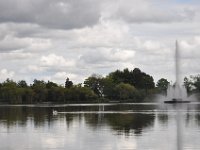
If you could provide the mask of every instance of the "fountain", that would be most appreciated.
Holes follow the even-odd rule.
[[[176,41],[175,58],[175,63],[176,77],[176,81],[174,85],[169,85],[167,91],[167,99],[169,100],[165,101],[163,102],[165,103],[187,103],[191,102],[187,100],[187,92],[185,86],[181,86],[180,83],[180,67],[179,50],[179,46],[177,41]]]

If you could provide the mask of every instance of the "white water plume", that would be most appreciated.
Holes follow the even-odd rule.
[[[183,87],[180,83],[180,55],[178,41],[176,41],[175,56],[175,67],[176,81],[174,85],[169,85],[167,91],[167,99],[170,100],[174,100],[172,99],[179,100],[186,100],[187,98],[187,91],[184,85]]]

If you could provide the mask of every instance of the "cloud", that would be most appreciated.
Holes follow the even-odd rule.
[[[40,60],[41,62],[41,66],[48,67],[71,67],[75,66],[75,62],[72,60],[67,60],[62,56],[58,56],[54,54],[50,54],[46,56],[42,56]]]
[[[198,68],[200,53],[199,54],[200,40],[200,15],[198,2],[191,1],[186,3],[169,0],[170,1],[148,0],[87,0],[72,0],[68,1],[62,0],[39,0],[35,1],[29,0],[16,0],[14,1],[8,0],[0,2],[0,59],[2,63],[0,63],[0,70],[6,69],[8,74],[14,72],[13,78],[18,79],[27,79],[30,81],[35,78],[42,79],[50,79],[62,83],[69,74],[73,80],[83,82],[84,78],[94,73],[105,75],[112,71],[119,69],[139,67],[143,71],[152,75],[156,80],[162,77],[173,79],[174,73],[174,59],[175,41],[179,38],[183,75],[196,73],[200,72]]]
[[[30,53],[26,53],[22,51],[15,51],[11,53],[3,53],[1,54],[1,58],[5,60],[5,59],[14,60],[18,60],[18,61],[32,58],[33,56],[33,54],[29,52]]]
[[[90,50],[86,53],[81,56],[80,59],[86,63],[93,64],[109,64],[117,62],[123,62],[128,61],[134,57],[135,52],[132,50],[113,49],[111,48],[99,48],[95,50]]]
[[[27,70],[32,72],[37,73],[44,71],[45,69],[42,67],[34,65],[30,65],[26,68],[29,68]]]
[[[130,23],[148,23],[146,22],[157,23],[176,22],[189,21],[193,20],[198,10],[197,8],[193,6],[183,5],[176,5],[178,4],[171,2],[173,1],[162,2],[164,1],[161,2],[157,0],[126,0],[125,2],[122,0],[117,0],[119,1],[115,2],[108,3],[109,7],[107,6],[105,10],[104,16],[105,19],[109,18],[110,19],[118,19],[123,20]]]
[[[82,1],[76,0],[70,1],[60,0],[56,1],[52,0],[40,0],[36,1],[28,0],[19,0],[11,1],[13,0],[8,0],[6,1],[0,1],[0,22],[6,22],[25,23],[29,23],[36,24],[50,28],[70,29],[75,28],[80,28],[86,26],[90,26],[95,24],[98,22],[100,15],[100,7],[99,2],[101,1],[96,0],[90,1],[92,0],[80,0]]]
[[[7,79],[8,78],[14,78],[12,77],[16,74],[15,73],[14,71],[9,71],[6,69],[1,69],[0,72],[0,80],[3,81]]]
[[[179,49],[181,57],[183,57],[183,59],[199,59],[200,55],[199,46],[200,48],[200,36],[196,36],[188,40],[181,40],[179,43]]]
[[[14,37],[7,35],[9,36],[5,36],[0,42],[0,52],[3,52],[10,51],[23,49],[27,47],[28,47],[28,45],[29,39],[21,39]]]

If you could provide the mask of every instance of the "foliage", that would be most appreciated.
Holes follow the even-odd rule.
[[[80,84],[74,85],[72,81],[68,78],[66,79],[64,87],[55,83],[51,81],[46,82],[43,80],[39,80],[35,79],[32,84],[28,85],[25,80],[21,80],[17,82],[10,79],[8,79],[0,84],[0,102],[10,103],[14,104],[37,103],[50,102],[57,103],[86,102],[90,102],[110,100],[117,100],[121,101],[130,100],[134,102],[141,102],[155,86],[154,82],[153,77],[143,72],[140,69],[136,68],[132,70],[126,69],[122,70],[124,71],[117,70],[109,74],[105,77],[97,74],[94,74],[85,79],[83,87],[81,83]]]
[[[153,77],[143,72],[138,68],[134,68],[136,69],[129,71],[127,68],[122,71],[118,70],[114,71],[116,72],[111,72],[108,76],[113,79],[113,80],[116,84],[123,83],[121,82],[126,83],[127,83],[134,86],[135,88],[140,89],[147,89],[145,90],[151,89],[155,87],[155,83],[154,82]]]
[[[98,95],[98,97],[102,97],[103,95],[103,80],[102,76],[95,74],[93,74],[93,75],[89,77],[86,79],[85,78],[84,85],[84,86],[89,88],[93,90],[96,95]]]
[[[184,84],[188,92],[191,93],[198,92],[199,94],[200,90],[200,75],[199,74],[195,76],[190,76],[189,78],[187,77],[184,78]]]
[[[115,89],[116,91],[117,99],[124,100],[131,99],[135,99],[136,93],[138,92],[135,87],[129,84],[125,83],[121,83],[117,85]]]
[[[73,86],[73,82],[68,79],[70,78],[67,78],[65,84],[65,88],[71,88]]]
[[[192,80],[186,77],[184,79],[184,85],[188,93],[190,93],[192,90],[193,84]]]
[[[163,78],[162,78],[158,80],[156,85],[160,91],[162,91],[166,92],[169,84],[170,83],[167,79]]]

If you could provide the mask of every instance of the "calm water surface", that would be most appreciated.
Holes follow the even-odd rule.
[[[142,104],[96,104],[56,105],[50,106],[46,105],[42,105],[0,106],[0,150],[45,150],[49,149],[62,150],[143,150],[200,150],[200,103],[193,103],[180,105],[176,105],[153,103],[144,103]],[[53,110],[57,110],[59,114],[53,115]]]

